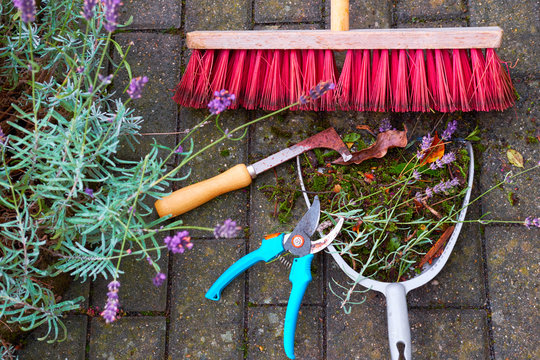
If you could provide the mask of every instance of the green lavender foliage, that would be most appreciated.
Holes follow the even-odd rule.
[[[64,313],[78,308],[81,299],[57,301],[52,291],[43,285],[43,279],[67,272],[82,281],[99,276],[116,277],[122,272],[117,267],[120,258],[127,254],[120,249],[132,248],[139,258],[153,257],[156,273],[160,269],[155,262],[160,255],[162,233],[178,227],[180,221],[165,223],[165,219],[154,220],[149,199],[161,197],[178,170],[167,173],[162,153],[174,154],[174,150],[157,145],[140,161],[125,161],[117,158],[120,141],[135,141],[142,120],[127,106],[130,100],[121,101],[121,94],[109,92],[97,75],[115,74],[122,69],[132,76],[129,64],[124,61],[128,49],[123,49],[101,29],[100,12],[88,23],[80,14],[83,1],[42,1],[36,22],[29,24],[22,23],[11,1],[1,0],[0,5],[0,76],[5,80],[0,84],[3,90],[15,88],[23,73],[31,68],[33,75],[27,87],[23,104],[13,104],[20,121],[8,124],[18,132],[9,135],[0,146],[0,216],[5,220],[0,225],[0,318],[2,322],[29,330],[46,323],[50,332],[43,338],[60,339],[66,331],[61,319]],[[35,74],[47,69],[54,75],[44,82],[34,81]],[[55,258],[53,265],[44,266],[41,259],[45,253]],[[122,60],[113,63],[112,51]],[[192,153],[188,148],[182,155],[184,159]]]

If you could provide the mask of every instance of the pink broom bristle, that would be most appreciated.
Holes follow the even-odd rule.
[[[255,51],[250,51],[248,64],[249,64],[246,82],[245,96],[242,102],[244,107],[250,111],[259,107],[259,101],[262,91],[262,85],[264,81],[264,76],[266,72],[266,68],[267,60],[265,56],[267,51],[261,50],[257,50]]]
[[[188,107],[192,106],[194,88],[193,84],[195,84],[200,73],[202,54],[200,50],[193,50],[192,54],[188,63],[186,69],[185,73],[177,87],[174,95],[173,100],[182,106]]]
[[[424,53],[422,49],[410,50],[411,57],[409,63],[411,67],[410,71],[411,77],[411,86],[410,107],[411,111],[426,112],[430,110],[430,97],[428,89]]]
[[[471,49],[470,51],[472,71],[472,96],[474,109],[477,111],[489,111],[487,96],[487,84],[486,69],[484,57],[480,49]]]
[[[452,83],[453,75],[453,70],[452,65],[451,54],[449,50],[445,49],[439,51],[441,52],[446,79],[446,83],[448,84],[448,92],[450,108],[451,112],[455,111],[455,106],[453,102],[452,96],[453,90],[453,81]]]
[[[470,49],[470,56],[464,49],[444,50],[386,50],[348,50],[340,75],[336,68],[333,50],[194,50],[172,99],[182,106],[205,108],[215,92],[225,88],[237,98],[230,108],[276,110],[298,101],[301,95],[305,95],[321,81],[337,82],[336,89],[315,100],[291,109],[332,111],[336,108],[347,111],[391,111],[395,112],[416,111],[425,112],[435,110],[443,112],[504,110],[513,105],[516,97],[509,73],[493,49],[487,49],[484,55],[481,49]]]
[[[373,111],[384,112],[388,110],[391,99],[391,84],[389,64],[389,50],[385,49],[381,50],[373,50],[373,68],[372,81],[370,95],[370,110]]]
[[[391,66],[392,70],[391,75],[392,95],[392,111],[399,112],[406,112],[409,108],[409,86],[408,65],[407,60],[408,56],[406,50],[402,49],[398,50],[392,50],[391,61]]]
[[[289,57],[289,67],[287,88],[288,104],[291,104],[297,102],[302,94],[302,53],[298,50],[290,50]],[[291,107],[291,110],[297,110],[299,106]]]
[[[371,86],[371,55],[369,50],[354,50],[353,61],[353,65],[352,96],[351,110],[368,111],[369,109],[369,90]]]
[[[486,49],[487,77],[489,83],[491,83],[492,91],[494,98],[494,104],[495,110],[503,111],[515,103],[515,95],[510,76],[503,67],[502,62],[494,50],[495,49]]]
[[[319,81],[329,81],[334,84],[338,81],[335,80],[338,78],[333,52],[332,50],[324,50],[324,54],[322,70],[322,74]],[[320,98],[320,110],[327,111],[334,111],[335,109],[334,90],[330,90]]]
[[[284,106],[284,97],[282,96],[283,84],[281,77],[282,65],[282,56],[283,50],[277,50],[273,51],[269,51],[268,57],[269,61],[268,70],[265,77],[262,88],[262,94],[260,104],[260,108],[267,110],[276,110]]]
[[[199,73],[196,78],[192,101],[190,106],[197,108],[202,108],[206,107],[211,98],[210,87],[210,76],[212,73],[212,69],[214,61],[214,50],[207,50],[203,55],[200,61]]]
[[[449,81],[447,75],[447,70],[445,63],[443,52],[438,49],[433,50],[428,48],[427,53],[427,60],[428,66],[427,70],[428,82],[428,87],[432,97],[434,109],[441,112],[449,112],[454,111],[455,107],[454,107],[449,86]]]
[[[240,105],[238,100],[242,98],[245,84],[244,83],[245,64],[247,55],[247,50],[234,50],[231,56],[231,60],[229,63],[229,69],[227,75],[227,83],[225,87],[230,93],[235,95],[236,99],[232,103],[229,108],[233,109],[237,109]]]
[[[336,86],[334,93],[335,101],[340,109],[344,111],[348,111],[351,110],[352,94],[352,84],[353,74],[352,76],[353,68],[353,62],[354,50],[348,50],[346,55],[339,79]]]
[[[464,49],[454,49],[452,59],[452,98],[456,108],[466,112],[472,110],[472,108],[469,101],[471,92],[470,91],[471,72],[470,67],[467,61],[467,56]]]
[[[309,50],[302,51],[303,59],[303,79],[302,94],[308,94],[311,89],[316,86],[318,82],[317,75],[317,71],[316,50],[309,49]],[[307,103],[299,106],[301,110],[314,110],[318,109],[318,100],[314,101],[311,101]]]
[[[212,71],[210,89],[212,95],[215,92],[225,88],[228,67],[228,63],[230,52],[230,50],[219,50],[216,55],[215,62]]]

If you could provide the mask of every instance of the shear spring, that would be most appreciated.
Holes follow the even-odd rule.
[[[288,268],[291,268],[292,267],[292,263],[288,260],[284,258],[286,257],[280,256],[279,258],[280,262]]]

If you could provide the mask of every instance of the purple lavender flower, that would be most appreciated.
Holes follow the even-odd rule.
[[[529,229],[534,226],[540,228],[540,218],[534,218],[531,216],[530,216],[526,218],[523,224]]]
[[[421,174],[417,171],[419,170],[415,169],[414,170],[412,174],[412,177],[416,180],[420,180],[421,176]]]
[[[142,77],[138,76],[140,77],[133,78],[131,82],[127,91],[131,99],[137,99],[141,97],[142,90],[144,86],[148,81],[148,77],[144,76]]]
[[[153,284],[157,287],[161,286],[165,281],[166,279],[166,275],[163,273],[158,273],[153,279]]]
[[[6,136],[1,127],[0,128],[0,147],[1,147],[5,146],[7,137]]]
[[[86,20],[89,20],[93,18],[95,14],[94,13],[94,9],[97,4],[97,0],[85,0],[84,2],[82,14]]]
[[[233,238],[237,235],[240,228],[238,227],[236,222],[230,219],[228,219],[223,222],[223,224],[219,224],[215,227],[214,232],[214,236],[217,238]]]
[[[420,192],[416,192],[415,197],[418,202],[422,202],[423,198],[422,193]]]
[[[183,151],[183,147],[180,145],[178,145],[178,146],[175,150],[174,152],[177,153],[182,153]]]
[[[84,191],[89,197],[93,199],[94,197],[94,193],[93,189],[89,188],[86,188]]]
[[[118,291],[121,284],[116,280],[114,280],[108,284],[108,288],[109,292],[107,294],[107,301],[104,310],[100,315],[105,319],[106,323],[110,323],[116,320],[116,316],[118,312],[119,302],[118,295]]]
[[[453,178],[452,180],[446,181],[447,182],[442,181],[433,188],[434,193],[436,193],[445,192],[458,185],[459,185],[459,179],[457,178]]]
[[[444,131],[442,135],[441,139],[445,141],[449,140],[454,132],[456,131],[458,122],[456,121],[458,120],[454,120],[450,122],[449,122],[446,129]]]
[[[98,78],[102,83],[103,85],[107,85],[111,83],[112,82],[113,74],[107,75],[109,76],[104,76],[100,74],[98,74]]]
[[[456,160],[456,157],[454,153],[450,153],[443,155],[443,157],[430,164],[430,169],[435,170],[441,168],[445,165],[450,163]]]
[[[422,138],[422,141],[420,147],[420,151],[417,152],[417,155],[418,159],[422,159],[425,155],[426,151],[430,148],[433,141],[433,137],[432,136],[428,134]]]
[[[31,22],[35,20],[36,10],[36,5],[35,0],[13,0],[13,3],[16,8],[20,11],[21,11],[21,20],[24,22]]]
[[[379,130],[380,133],[392,130],[395,130],[395,128],[393,128],[391,123],[389,119],[387,118],[386,118],[382,120],[380,125]]]
[[[80,66],[75,69],[76,73],[80,74],[84,72],[85,68],[84,66]]]
[[[431,198],[433,196],[434,192],[434,190],[429,187],[427,187],[425,191],[425,197],[427,198]]]
[[[227,90],[223,89],[223,90],[214,92],[214,99],[209,102],[208,105],[209,110],[212,114],[216,115],[222,112],[229,107],[236,98],[234,94],[230,94]]]
[[[321,82],[309,91],[309,95],[312,100],[317,100],[327,92],[331,90],[335,89],[335,84],[329,81],[325,81],[327,82]]]
[[[180,231],[173,236],[169,236],[165,237],[164,241],[170,251],[174,253],[184,253],[186,249],[189,250],[193,248],[193,243],[191,243],[191,239],[188,231]]]
[[[121,0],[102,0],[105,7],[105,18],[106,22],[104,26],[108,32],[113,32],[116,28],[118,24],[119,8],[122,4]]]

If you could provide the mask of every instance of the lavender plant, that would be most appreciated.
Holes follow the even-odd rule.
[[[64,313],[77,309],[82,299],[59,301],[43,280],[66,273],[82,281],[100,276],[110,279],[107,302],[101,315],[106,322],[113,322],[118,316],[122,276],[122,259],[127,256],[135,256],[154,268],[156,276],[148,281],[159,287],[167,279],[157,263],[163,249],[179,255],[193,247],[189,234],[190,229],[207,230],[222,238],[236,237],[240,229],[232,218],[210,227],[183,224],[181,220],[171,221],[167,218],[153,219],[149,200],[163,197],[169,182],[186,180],[177,175],[191,160],[224,140],[238,140],[244,136],[248,126],[299,104],[294,104],[231,129],[223,130],[219,125],[219,116],[236,98],[223,89],[209,105],[211,114],[199,124],[185,132],[186,136],[173,148],[155,144],[141,161],[128,161],[117,158],[120,141],[136,142],[142,120],[128,105],[144,95],[144,86],[150,80],[143,74],[134,77],[126,58],[130,48],[124,49],[112,39],[111,32],[123,26],[118,21],[119,1],[43,1],[38,9],[34,0],[0,0],[0,18],[8,20],[0,22],[0,75],[5,80],[0,86],[1,93],[19,92],[8,105],[8,118],[0,121],[0,227],[0,322],[30,330],[45,323],[49,331],[42,339],[57,340],[66,331],[61,319]],[[214,117],[216,126],[223,136],[213,142],[196,149],[190,136]],[[129,84],[120,84],[130,98],[122,100],[122,94],[111,92],[108,86],[120,71],[126,71],[130,78]],[[166,164],[175,155],[179,164],[172,170],[167,169]],[[0,351],[7,354],[12,348],[2,342]],[[43,257],[52,257],[52,263],[44,264]],[[305,96],[302,101],[312,101],[312,96]],[[317,88],[317,94],[325,89]]]

